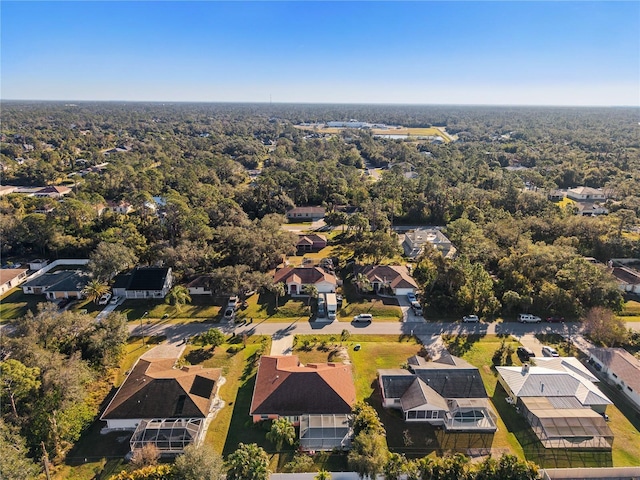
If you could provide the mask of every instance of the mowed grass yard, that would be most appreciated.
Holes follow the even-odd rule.
[[[20,287],[16,287],[5,293],[0,299],[0,322],[3,323],[22,317],[30,310],[35,313],[37,310],[37,305],[40,303],[46,303],[47,301],[43,295],[25,295]]]

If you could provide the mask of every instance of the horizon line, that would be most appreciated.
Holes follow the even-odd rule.
[[[515,103],[494,104],[488,103],[428,103],[362,102],[321,102],[299,101],[283,102],[239,100],[228,101],[220,100],[126,100],[114,99],[110,100],[72,99],[32,99],[0,98],[0,102],[31,102],[54,103],[122,103],[189,104],[248,104],[271,105],[358,105],[381,106],[440,106],[463,107],[538,107],[577,108],[640,108],[640,104],[636,105],[626,104],[612,104],[608,105],[590,104],[537,104]]]

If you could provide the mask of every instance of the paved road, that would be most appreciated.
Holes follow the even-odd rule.
[[[344,328],[351,333],[370,334],[400,334],[424,336],[435,336],[447,333],[452,334],[470,333],[483,334],[493,334],[500,333],[521,336],[526,334],[545,333],[558,333],[576,340],[579,335],[581,324],[569,322],[558,324],[522,324],[514,322],[502,323],[483,323],[475,324],[427,322],[374,322],[369,324],[359,323],[335,322],[329,323],[304,321],[300,320],[289,323],[273,323],[256,321],[252,324],[224,325],[201,323],[174,324],[170,323],[143,324],[142,328],[145,335],[166,335],[170,343],[183,341],[185,337],[196,335],[213,327],[219,327],[224,333],[248,334],[261,334],[279,337],[298,334],[340,334]],[[135,335],[140,335],[141,328],[137,321],[130,325],[130,332]],[[628,327],[640,331],[640,323],[628,323]]]

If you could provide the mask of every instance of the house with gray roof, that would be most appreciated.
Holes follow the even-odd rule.
[[[606,409],[612,403],[593,383],[597,379],[583,367],[579,367],[576,359],[560,357],[548,361],[536,358],[537,366],[526,364],[521,367],[496,367],[499,382],[507,393],[508,402],[516,406],[528,421],[537,437],[545,448],[585,449],[610,450],[613,442],[613,435],[604,418]]]
[[[115,296],[123,297],[128,299],[147,298],[163,298],[167,295],[173,284],[172,268],[168,267],[136,267],[132,272],[118,275],[114,278],[113,291]]]
[[[427,247],[433,248],[437,250],[446,258],[450,258],[454,256],[457,251],[448,238],[437,228],[420,228],[406,233],[402,245],[405,255],[412,259],[418,257],[424,250]]]
[[[55,272],[48,272],[38,276],[28,281],[22,285],[23,293],[28,294],[44,294],[48,300],[53,300],[67,298],[83,298],[83,290],[90,281],[90,277],[88,273],[81,270],[60,270]]]
[[[409,369],[378,369],[378,380],[382,396],[383,407],[402,410],[405,422],[423,422],[442,427],[448,431],[494,432],[497,430],[495,413],[490,405],[487,393],[477,368],[465,361],[446,352],[439,359],[430,362],[421,357],[413,357],[408,360]]]

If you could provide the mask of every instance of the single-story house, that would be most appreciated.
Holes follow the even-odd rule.
[[[6,292],[19,285],[26,280],[27,276],[28,269],[19,268],[17,269],[0,269],[0,295]]]
[[[286,356],[262,356],[258,370],[249,414],[255,423],[263,420],[272,420],[283,417],[300,426],[300,445],[305,450],[331,450],[335,448],[349,448],[352,433],[349,421],[352,409],[356,401],[356,394],[351,364],[338,363],[323,363],[302,365],[296,355]]]
[[[448,238],[437,228],[421,228],[406,233],[402,245],[405,255],[413,260],[420,255],[424,250],[425,246],[429,245],[437,250],[446,258],[450,258],[454,256],[457,251]]]
[[[548,200],[555,202],[557,202],[562,201],[565,197],[565,193],[564,191],[559,189],[549,191],[547,196]]]
[[[302,222],[315,221],[324,218],[326,211],[324,207],[296,207],[286,212],[286,217],[291,223],[298,222]]]
[[[136,267],[132,272],[118,275],[114,279],[113,290],[114,296],[124,297],[129,299],[144,298],[164,298],[168,293],[172,286],[173,279],[171,267]]]
[[[415,293],[418,287],[416,283],[405,266],[391,265],[378,265],[374,266],[363,266],[356,268],[355,275],[362,274],[368,279],[375,293],[390,293],[394,295],[405,295],[408,293]]]
[[[597,370],[601,371],[608,381],[618,387],[623,394],[640,410],[640,361],[635,357],[625,350],[621,348],[594,348],[588,351],[591,362]]]
[[[605,200],[606,196],[603,190],[590,187],[580,186],[582,187],[578,187],[567,189],[567,197],[573,200],[580,201],[586,201]]]
[[[49,186],[42,188],[33,193],[34,196],[39,197],[61,198],[68,194],[72,192],[71,188],[63,186]]]
[[[637,271],[629,267],[622,266],[620,267],[613,267],[611,273],[617,279],[620,290],[627,292],[636,293],[640,294],[640,272]]]
[[[133,205],[128,202],[124,201],[114,202],[116,201],[108,201],[106,208],[113,213],[122,214],[128,214],[134,211]]]
[[[292,295],[304,295],[303,290],[306,285],[314,285],[319,293],[335,293],[337,285],[337,279],[334,274],[326,271],[323,268],[314,266],[315,267],[286,267],[276,271],[274,277],[274,283],[283,282],[286,286],[287,294]]]
[[[28,281],[21,286],[25,294],[44,294],[48,300],[52,300],[66,298],[84,298],[83,290],[90,281],[90,277],[87,272],[79,270],[61,270],[51,273],[45,273]]]
[[[325,236],[317,234],[308,234],[304,235],[298,235],[298,241],[296,245],[298,253],[304,252],[308,252],[319,251],[327,246],[327,240]]]
[[[569,448],[610,450],[613,440],[613,434],[607,425],[604,417],[607,406],[613,403],[592,383],[598,380],[574,357],[563,357],[547,358],[536,358],[536,367],[526,364],[521,367],[497,367],[498,379],[510,398],[510,402],[520,409],[545,448]]]
[[[598,203],[584,203],[578,202],[576,205],[576,214],[583,216],[590,216],[607,215],[609,212],[607,208]]]
[[[448,431],[470,431],[491,433],[497,430],[495,413],[489,403],[487,393],[477,368],[465,361],[446,352],[438,359],[430,362],[419,356],[414,356],[408,360],[409,370],[401,369],[378,369],[378,379],[384,407],[402,410],[405,422],[423,422],[442,427]]]
[[[133,450],[152,442],[162,453],[175,454],[181,453],[187,445],[200,443],[205,435],[206,418],[212,416],[215,410],[221,405],[217,396],[219,387],[224,381],[219,368],[204,368],[200,366],[184,366],[180,368],[173,368],[176,359],[139,359],[128,376],[106,408],[100,419],[107,423],[104,433],[115,430],[134,430],[130,443]]]
[[[190,295],[212,295],[211,286],[211,278],[205,275],[196,278],[186,285]]]

